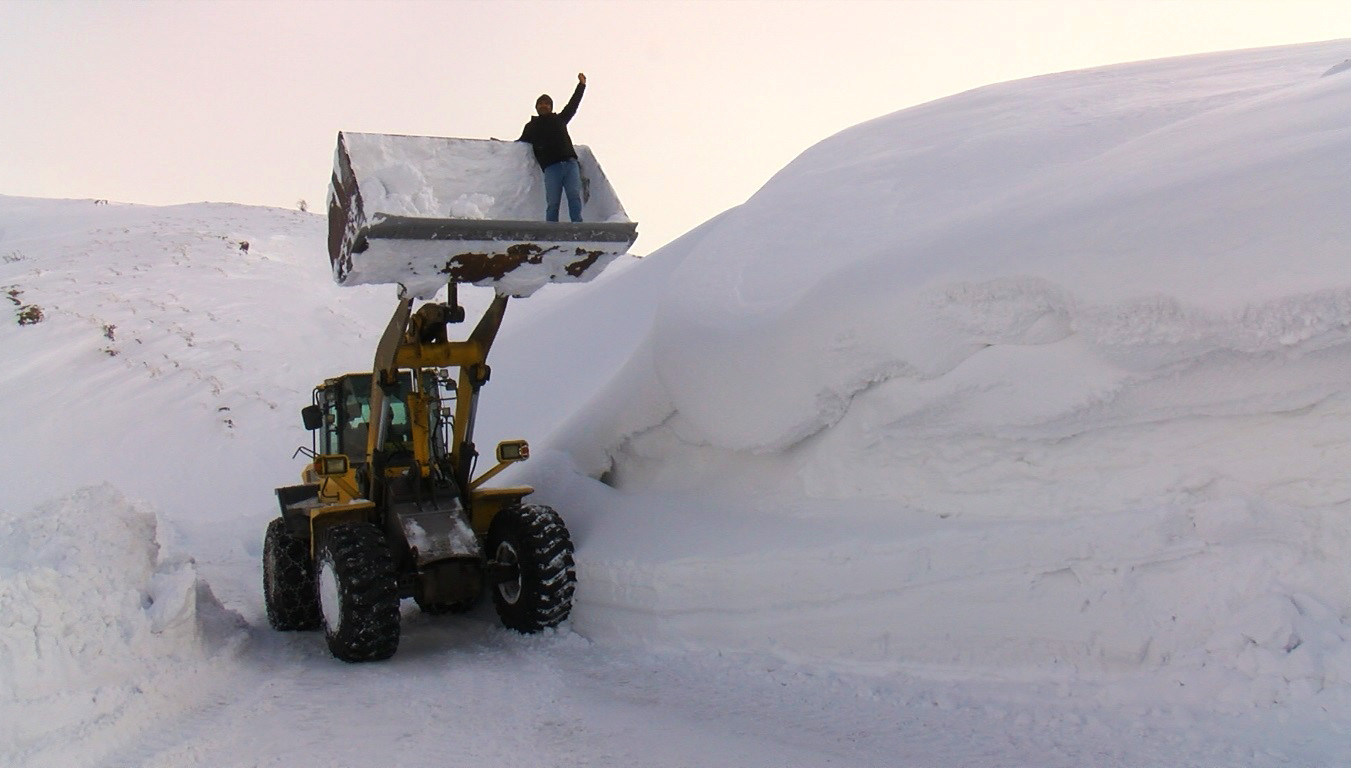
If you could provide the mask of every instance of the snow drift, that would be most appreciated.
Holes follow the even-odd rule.
[[[183,684],[184,673],[205,660],[237,631],[237,624],[217,603],[208,586],[199,582],[193,560],[175,547],[154,513],[127,499],[109,485],[88,487],[34,509],[0,508],[0,627],[0,687],[7,695],[0,703],[0,754],[18,755],[38,750],[68,750],[79,737],[87,737],[90,723],[124,713],[142,696]]]
[[[771,650],[795,657],[950,674],[1040,675],[1068,670],[1090,677],[1150,668],[1175,678],[1219,666],[1245,680],[1239,700],[1257,701],[1351,683],[1351,592],[1341,564],[1351,537],[1347,384],[1351,381],[1351,218],[1346,215],[1345,180],[1351,177],[1351,76],[1322,76],[1347,46],[1320,44],[1109,67],[982,88],[856,126],[806,151],[744,204],[602,288],[655,306],[640,323],[647,330],[610,385],[556,435],[566,460],[617,488],[577,490],[604,512],[581,544],[585,599],[574,620],[584,632]]]

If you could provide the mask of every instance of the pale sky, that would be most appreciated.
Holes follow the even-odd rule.
[[[216,201],[294,208],[300,199],[322,213],[338,130],[516,139],[540,92],[550,93],[560,107],[583,71],[589,90],[570,128],[575,142],[591,146],[640,231],[635,253],[648,253],[749,196],[808,146],[856,123],[975,87],[1035,75],[1159,57],[1351,37],[1351,0],[1027,0],[793,1],[719,0],[350,2],[232,0],[160,1],[0,0],[0,194],[158,204]]]

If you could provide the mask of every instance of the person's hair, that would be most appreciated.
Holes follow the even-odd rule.
[[[547,94],[541,94],[537,99],[535,103],[537,105],[542,102],[547,102],[552,105],[553,101],[551,97]]]

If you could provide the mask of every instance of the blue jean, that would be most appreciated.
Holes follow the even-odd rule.
[[[546,221],[555,222],[559,221],[559,210],[562,193],[566,192],[569,207],[570,221],[575,222],[582,222],[581,177],[577,159],[570,159],[552,164],[543,170],[544,174],[546,198]]]

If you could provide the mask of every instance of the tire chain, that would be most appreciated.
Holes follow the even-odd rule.
[[[281,631],[300,631],[318,629],[322,624],[322,617],[315,587],[314,571],[309,552],[309,543],[287,531],[283,519],[277,517],[268,524],[264,544],[264,589],[266,613],[272,628]]]

